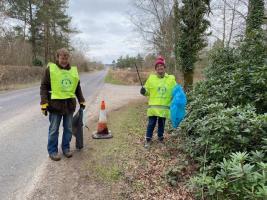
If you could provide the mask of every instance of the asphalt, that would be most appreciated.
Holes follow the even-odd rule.
[[[48,158],[46,149],[48,129],[48,118],[42,115],[40,111],[40,103],[39,86],[35,86],[30,88],[7,92],[1,93],[0,96],[0,200],[19,199],[18,195],[33,181],[35,173]],[[97,92],[100,91],[104,84],[104,78],[107,72],[106,70],[89,74],[81,74],[81,86],[87,101],[93,100]]]

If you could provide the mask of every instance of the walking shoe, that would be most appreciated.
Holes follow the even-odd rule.
[[[144,145],[145,148],[148,149],[150,148],[152,142],[150,141],[146,141]]]
[[[60,155],[57,153],[52,153],[54,154],[50,154],[49,156],[51,160],[56,161],[60,161],[61,159]]]
[[[160,143],[164,143],[164,137],[159,137],[158,140]]]
[[[64,151],[63,153],[65,157],[70,158],[72,157],[72,153],[68,150],[69,151]]]

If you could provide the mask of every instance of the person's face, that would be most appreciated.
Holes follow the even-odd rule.
[[[156,70],[157,74],[161,76],[165,74],[165,66],[161,64],[159,64],[156,66]]]
[[[58,58],[58,61],[60,65],[64,67],[68,65],[69,63],[69,55],[67,54],[60,54]]]

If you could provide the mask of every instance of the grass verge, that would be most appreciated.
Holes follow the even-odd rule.
[[[115,190],[117,195],[115,199],[154,199],[156,196],[156,199],[193,199],[185,184],[194,168],[187,160],[186,156],[177,147],[180,143],[179,139],[170,137],[170,134],[166,134],[166,145],[161,145],[155,140],[150,150],[145,150],[143,146],[144,136],[146,125],[146,106],[144,102],[135,102],[119,110],[111,112],[108,117],[109,121],[109,129],[112,131],[114,138],[110,140],[95,140],[91,145],[93,152],[90,153],[96,156],[90,157],[86,166],[87,170],[92,171],[95,179],[103,183],[111,185]]]
[[[24,84],[11,84],[3,86],[0,86],[0,93],[3,93],[9,91],[24,89],[29,88],[40,85],[40,81],[33,81],[35,82]]]

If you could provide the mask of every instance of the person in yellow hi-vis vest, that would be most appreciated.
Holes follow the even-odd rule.
[[[164,136],[164,131],[166,118],[170,118],[170,106],[172,98],[172,90],[176,85],[176,81],[174,75],[168,75],[165,71],[166,67],[164,57],[159,56],[155,63],[155,69],[156,73],[150,75],[145,84],[140,91],[141,94],[148,97],[148,104],[149,104],[147,112],[148,118],[148,122],[146,135],[145,148],[149,148],[151,144],[154,130],[157,122],[158,122],[158,140],[163,144]]]
[[[76,96],[78,100],[81,108],[84,109],[85,107],[85,100],[82,93],[78,71],[76,66],[70,66],[69,62],[70,54],[67,49],[63,48],[56,51],[56,63],[49,63],[47,68],[42,79],[40,90],[41,100],[41,108],[42,112],[46,117],[49,111],[49,118],[50,124],[49,129],[47,150],[50,158],[55,161],[59,161],[61,158],[58,152],[58,145],[59,127],[62,119],[63,121],[63,131],[62,144],[61,146],[63,154],[68,158],[72,157],[72,154],[70,150],[70,143],[72,136],[72,127],[73,113],[75,112],[76,104]]]

